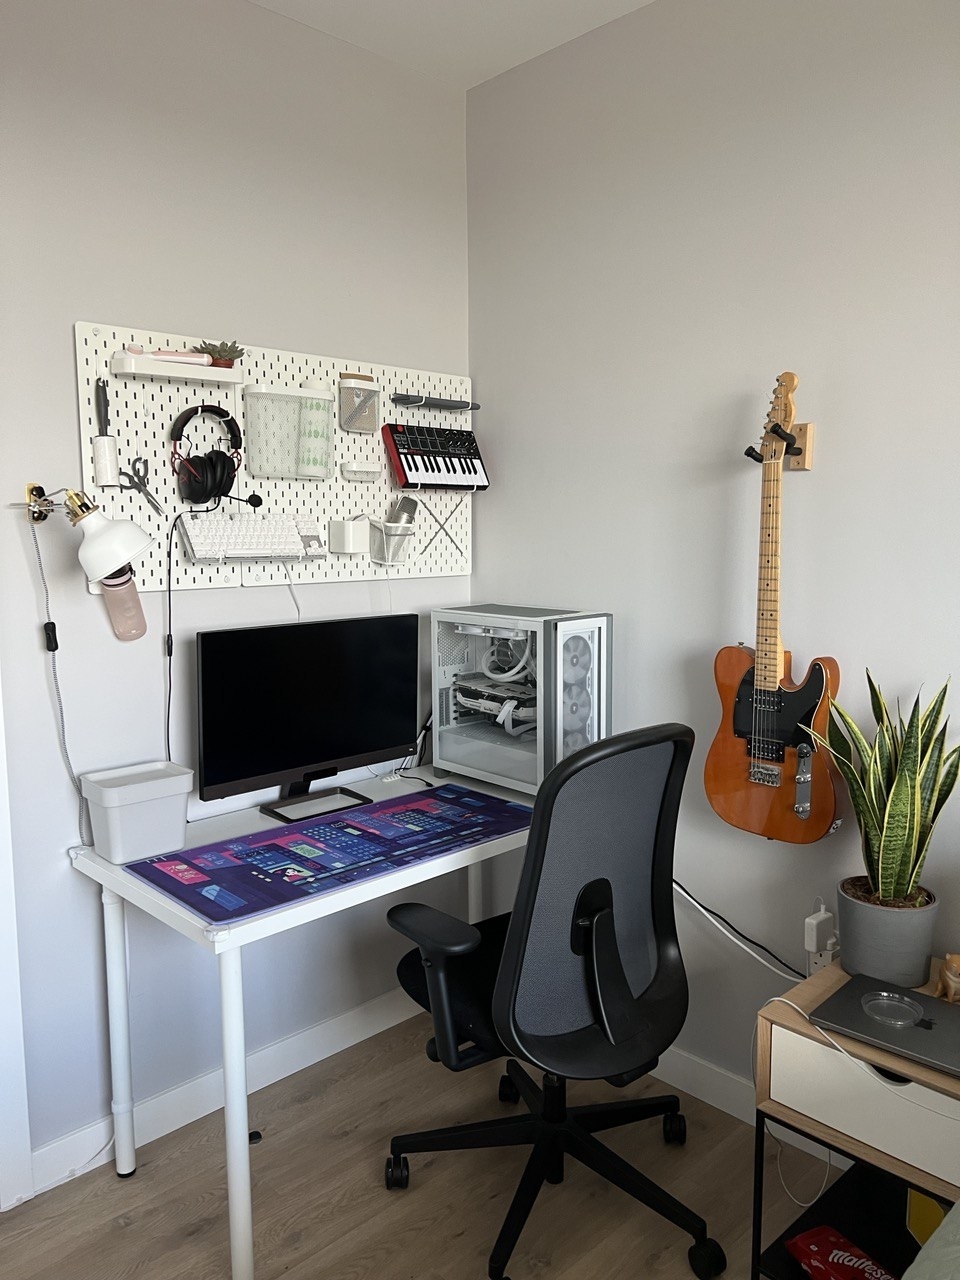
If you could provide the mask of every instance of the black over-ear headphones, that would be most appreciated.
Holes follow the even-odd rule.
[[[189,407],[176,418],[171,433],[174,444],[171,462],[177,478],[180,495],[188,503],[205,503],[227,495],[232,487],[241,462],[242,433],[238,424],[230,412],[221,406],[201,404]],[[180,452],[179,445],[188,422],[207,414],[218,419],[227,434],[231,450],[229,454],[215,448],[204,455],[190,453],[185,456]]]

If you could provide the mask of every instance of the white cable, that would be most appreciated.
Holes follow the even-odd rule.
[[[753,958],[786,981],[792,983],[796,983],[796,975],[783,973],[754,951],[727,929],[705,908],[678,884],[674,881],[674,888],[679,893],[699,911],[724,935]]]
[[[821,1186],[811,1201],[800,1200],[790,1191],[785,1182],[781,1163],[783,1151],[783,1144],[777,1136],[771,1132],[769,1136],[777,1144],[777,1173],[783,1190],[795,1205],[802,1208],[809,1208],[815,1204],[826,1189],[832,1169],[832,1153],[830,1148],[825,1148],[827,1153],[827,1166]]]
[[[57,661],[57,650],[49,650],[51,679],[57,711],[58,740],[61,756],[78,800],[78,832],[80,844],[93,847],[92,833],[89,840],[85,833],[89,827],[87,802],[82,790],[81,784],[72,762],[67,741],[65,712]],[[42,587],[46,622],[51,623],[50,595],[35,525],[32,521],[30,527]],[[58,489],[55,493],[65,492]]]
[[[852,1062],[874,1082],[901,1099],[905,1098],[913,1105],[923,1110],[955,1123],[959,1117],[940,1111],[904,1094],[901,1089],[889,1084],[876,1074],[874,1067],[850,1053],[821,1027],[813,1023],[808,1013],[792,1001],[783,996],[775,996],[766,1001],[764,1007],[768,1004],[778,1002],[786,1004],[794,1010],[829,1043]]]
[[[478,711],[497,716],[502,710],[502,704],[482,698],[471,698],[465,695],[458,689],[455,694],[458,704],[470,710]],[[536,720],[536,708],[532,707],[516,708],[511,717],[520,720],[527,719],[532,721]]]
[[[301,606],[295,590],[293,581],[289,565],[285,562],[281,562],[285,570],[287,577],[287,586],[294,603],[296,609],[298,622],[302,621],[302,617]]]
[[[483,653],[480,660],[481,670],[492,680],[499,683],[507,683],[523,673],[527,668],[530,655],[531,637],[529,632],[523,654],[517,665],[507,672],[496,672],[491,669],[491,664],[499,645],[495,644]],[[510,642],[511,655],[515,656],[512,642]]]
[[[514,726],[514,713],[517,709],[516,699],[508,699],[496,717],[496,722],[500,724],[510,736],[516,737],[533,731],[537,728],[536,723],[531,724]],[[523,713],[518,711],[518,719],[523,718]]]
[[[92,1156],[82,1164],[71,1168],[69,1171],[71,1177],[76,1176],[85,1171],[97,1160],[114,1145],[115,1138],[112,1135],[107,1142]]]

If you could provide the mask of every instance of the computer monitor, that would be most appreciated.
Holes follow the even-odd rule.
[[[279,786],[281,803],[307,795],[311,782],[345,770],[406,757],[416,752],[418,733],[419,619],[413,614],[327,620],[199,632],[197,636],[199,796],[207,801]],[[286,821],[293,815],[266,805],[263,810]],[[343,792],[360,804],[369,798],[354,792]],[[345,807],[337,803],[317,808]]]

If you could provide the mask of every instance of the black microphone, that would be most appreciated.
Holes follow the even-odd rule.
[[[250,505],[254,509],[261,507],[263,500],[259,494],[252,494],[247,498],[240,498],[230,494],[225,494],[220,496],[241,503]]]

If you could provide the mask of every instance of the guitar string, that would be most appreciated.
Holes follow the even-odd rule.
[[[765,441],[762,474],[762,507],[760,527],[760,578],[758,594],[757,629],[757,652],[755,658],[754,702],[753,713],[752,772],[754,781],[758,781],[765,756],[766,743],[770,729],[766,693],[769,637],[765,619],[769,600],[769,556],[769,529],[768,506],[770,491],[770,468],[769,443]]]
[[[762,674],[763,688],[758,694],[756,658],[755,667],[753,721],[754,738],[753,773],[757,777],[757,758],[761,763],[770,756],[775,736],[775,689],[769,688],[771,677],[771,661],[775,673],[779,678],[779,663],[775,660],[773,651],[779,651],[779,637],[771,634],[771,604],[779,601],[775,583],[771,587],[771,573],[779,580],[779,530],[780,494],[778,486],[782,479],[781,459],[776,448],[769,439],[765,437],[762,485],[762,503],[760,549],[761,580],[763,585],[758,592],[757,649],[762,652]],[[780,388],[778,381],[764,431],[768,438]],[[772,559],[773,541],[778,549],[776,565]],[[770,537],[776,531],[776,539]]]

